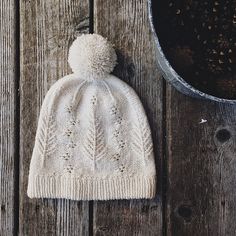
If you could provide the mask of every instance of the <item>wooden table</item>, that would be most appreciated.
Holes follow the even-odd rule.
[[[207,101],[196,100],[181,94],[164,82],[156,66],[155,47],[150,30],[147,13],[147,0],[2,0],[0,4],[0,54],[1,58],[0,69],[0,179],[0,236],[20,235],[24,236],[65,235],[72,236],[83,235],[120,235],[129,236],[134,235],[147,236],[152,235],[195,236],[217,236],[236,235],[236,107]],[[26,196],[26,192],[30,160],[34,143],[35,133],[41,104],[48,89],[57,79],[71,72],[67,63],[68,48],[77,35],[94,31],[107,37],[117,48],[119,63],[114,73],[133,87],[139,95],[145,107],[152,128],[158,176],[158,196],[153,200],[83,201],[37,199],[31,200]],[[201,124],[201,119],[207,120]]]

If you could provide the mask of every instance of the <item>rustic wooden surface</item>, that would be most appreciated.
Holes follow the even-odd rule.
[[[179,93],[163,81],[156,66],[155,49],[147,17],[147,0],[57,0],[21,0],[1,0],[0,8],[0,128],[0,236],[23,235],[21,236],[54,235],[82,236],[91,235],[134,235],[213,236],[236,235],[236,161],[236,107],[193,99]],[[71,72],[67,64],[68,47],[77,35],[90,32],[99,33],[111,40],[117,49],[119,64],[114,73],[129,84],[137,91],[144,105],[152,129],[158,176],[158,188],[157,197],[152,200],[95,201],[85,202],[65,200],[31,200],[26,195],[27,179],[37,123],[41,104],[48,89],[55,81],[64,75]],[[208,120],[200,125],[201,119]]]
[[[236,227],[235,223],[236,217],[236,119],[236,107],[232,105],[227,105],[206,101],[202,101],[190,98],[180,94],[172,88],[168,86],[167,93],[166,119],[167,127],[167,163],[168,171],[167,214],[166,218],[168,235],[218,235],[222,236],[227,235],[236,235]],[[200,124],[201,119],[207,120],[207,122]]]
[[[17,118],[16,120],[17,112],[17,88],[18,84],[17,79],[17,63],[16,61],[17,45],[15,41],[16,31],[17,31],[16,26],[15,4],[13,0],[0,1],[0,158],[0,232],[0,236],[12,235],[16,232],[17,222],[14,220],[18,217],[16,209],[17,205],[17,200],[16,196],[18,193],[14,189],[18,171],[17,170],[17,163],[18,142],[16,133],[17,131]]]

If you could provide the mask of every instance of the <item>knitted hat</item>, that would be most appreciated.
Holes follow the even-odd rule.
[[[153,147],[149,125],[144,110],[138,97],[132,88],[114,76],[110,74],[116,64],[116,55],[115,51],[106,39],[99,35],[93,34],[79,36],[71,46],[69,53],[69,63],[74,73],[66,76],[55,83],[48,92],[42,106],[37,129],[35,145],[30,166],[28,188],[27,193],[30,198],[64,198],[78,200],[97,200],[143,198],[153,198],[155,194],[156,180],[156,175],[153,152]]]

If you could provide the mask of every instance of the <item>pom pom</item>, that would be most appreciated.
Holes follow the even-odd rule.
[[[107,41],[108,40],[97,34],[86,34],[78,37],[72,44],[69,51],[69,56],[68,61],[73,72],[78,75],[84,79],[92,79],[103,78],[108,74],[112,72],[117,62],[117,56],[115,51],[111,44]]]

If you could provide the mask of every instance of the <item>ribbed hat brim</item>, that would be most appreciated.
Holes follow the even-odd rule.
[[[126,178],[119,177],[115,178],[105,179],[85,178],[81,178],[62,176],[54,176],[39,175],[35,176],[30,176],[29,181],[27,193],[30,198],[65,198],[75,200],[99,200],[122,199],[135,199],[144,198],[148,199],[154,197],[156,192],[156,177],[154,176],[146,177],[148,176],[138,176]]]

